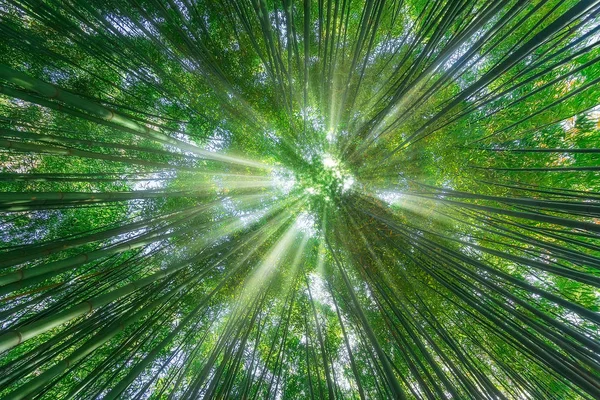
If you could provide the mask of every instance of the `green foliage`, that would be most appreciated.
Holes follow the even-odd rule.
[[[36,398],[125,399],[258,398],[600,399],[600,148],[600,6],[592,0],[484,1],[349,1],[191,0],[96,1],[8,0],[0,5],[0,394],[5,399]]]

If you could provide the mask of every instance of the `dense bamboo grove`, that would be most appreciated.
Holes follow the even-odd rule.
[[[194,399],[199,398],[292,399],[349,398],[372,399],[599,399],[600,387],[600,2],[585,0],[300,0],[130,0],[0,0],[0,398],[5,399]]]

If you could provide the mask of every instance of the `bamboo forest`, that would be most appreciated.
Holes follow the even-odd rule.
[[[600,399],[600,0],[0,0],[0,399]]]

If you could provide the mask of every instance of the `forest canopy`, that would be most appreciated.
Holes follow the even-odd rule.
[[[589,0],[281,0],[0,0],[0,399],[270,399],[600,399],[600,2]]]

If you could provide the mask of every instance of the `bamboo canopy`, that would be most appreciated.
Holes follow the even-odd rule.
[[[0,3],[0,399],[594,399],[600,396],[600,2],[592,0],[282,0],[96,0],[6,0]]]

